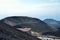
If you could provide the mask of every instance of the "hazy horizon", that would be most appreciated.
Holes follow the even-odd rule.
[[[0,0],[0,19],[2,19],[9,16],[26,16],[38,18],[42,20],[47,19],[47,18],[50,19],[60,20],[60,0]]]

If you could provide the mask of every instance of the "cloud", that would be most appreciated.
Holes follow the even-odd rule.
[[[22,13],[35,12],[41,12],[45,11],[43,12],[50,11],[55,11],[55,8],[56,10],[59,6],[60,8],[59,4],[60,6],[60,3],[43,3],[35,4],[31,4],[31,5],[20,2],[19,4],[16,0],[0,0],[0,12],[3,13],[3,12],[10,13]]]
[[[6,16],[19,15],[24,15],[36,17],[37,15],[40,16],[49,15],[53,15],[58,12],[60,12],[59,9],[60,11],[60,3],[58,2],[54,2],[50,3],[52,2],[47,3],[49,2],[45,3],[35,3],[31,4],[29,3],[19,2],[16,0],[0,0],[0,15],[4,17]],[[22,0],[20,0],[20,1],[21,1]]]

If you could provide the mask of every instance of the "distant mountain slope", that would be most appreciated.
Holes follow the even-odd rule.
[[[37,38],[27,34],[27,33],[21,31],[16,29],[15,28],[4,23],[0,22],[0,40],[41,40]]]
[[[13,27],[17,25],[19,25],[23,27],[28,27],[32,28],[33,31],[42,32],[55,31],[55,29],[49,26],[44,22],[36,18],[29,17],[21,16],[11,16],[13,17],[8,17],[4,19],[0,20],[3,22]]]
[[[58,30],[55,32],[48,32],[42,34],[46,35],[51,35],[55,36],[60,37],[60,21],[59,21],[52,19],[45,19],[44,22],[48,24],[50,26],[55,28],[56,29]]]
[[[44,22],[51,26],[56,28],[60,28],[60,21],[57,21],[53,19],[45,19]]]

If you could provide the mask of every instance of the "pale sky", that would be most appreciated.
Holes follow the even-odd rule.
[[[0,0],[0,19],[2,19],[9,16],[25,16],[34,17],[38,18],[42,20],[48,18],[59,20],[60,20],[60,0]]]

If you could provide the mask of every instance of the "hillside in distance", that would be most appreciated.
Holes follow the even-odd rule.
[[[52,19],[45,19],[44,22],[51,26],[57,28],[55,29],[59,29],[60,27],[60,21],[59,21]]]
[[[1,20],[3,22],[13,27],[18,28],[14,26],[19,25],[23,27],[33,28],[32,29],[33,31],[40,32],[44,32],[55,31],[57,29],[50,27],[52,26],[49,26],[44,22],[39,19],[30,17],[22,16],[14,16],[10,17],[7,17]]]
[[[55,28],[56,29],[58,30],[55,32],[50,32],[42,33],[46,35],[51,35],[60,37],[60,21],[59,21],[52,19],[45,19],[44,22],[48,24],[50,26]]]

